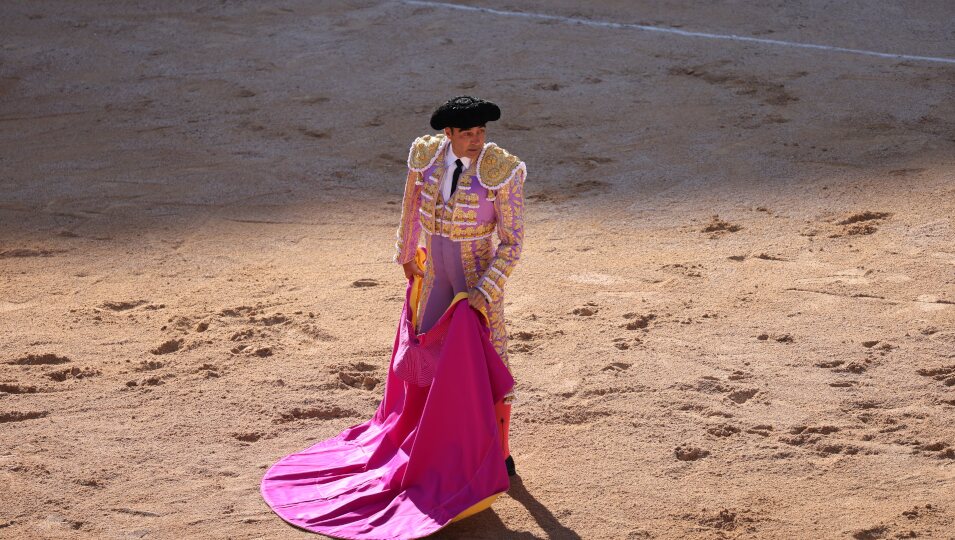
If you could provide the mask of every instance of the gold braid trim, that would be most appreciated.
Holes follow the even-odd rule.
[[[417,172],[422,172],[433,164],[440,150],[449,140],[444,134],[440,133],[435,135],[425,135],[414,140],[411,146],[407,162],[410,169]]]
[[[487,143],[478,159],[477,174],[478,180],[481,185],[490,190],[496,190],[508,184],[520,169],[526,171],[526,164],[516,156],[499,147],[494,143]]]

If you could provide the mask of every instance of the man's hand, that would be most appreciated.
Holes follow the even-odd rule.
[[[406,279],[411,280],[414,275],[423,276],[423,272],[419,269],[416,260],[412,260],[408,262],[403,264],[404,274],[405,272]]]
[[[481,310],[487,313],[488,307],[486,299],[482,293],[475,288],[468,291],[468,301],[471,306],[479,310]]]

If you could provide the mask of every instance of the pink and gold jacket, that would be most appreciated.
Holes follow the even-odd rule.
[[[519,259],[523,240],[523,186],[526,174],[526,163],[493,143],[486,143],[481,153],[461,175],[456,189],[448,203],[444,205],[438,188],[446,168],[445,156],[450,140],[443,134],[421,136],[412,143],[407,162],[409,168],[404,192],[401,221],[397,231],[396,252],[392,260],[400,264],[413,260],[422,228],[429,235],[440,235],[462,243],[462,260],[469,288],[476,288],[485,296],[493,310],[501,301],[505,283]],[[500,241],[493,250],[491,237],[496,230]]]

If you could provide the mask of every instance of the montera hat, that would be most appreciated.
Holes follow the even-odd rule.
[[[437,108],[432,115],[430,121],[431,127],[436,130],[441,130],[447,127],[453,127],[461,129],[469,129],[473,127],[483,125],[491,121],[497,121],[500,117],[500,108],[492,102],[468,96],[458,96],[449,100]]]

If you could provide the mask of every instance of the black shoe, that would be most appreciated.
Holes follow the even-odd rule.
[[[505,460],[505,464],[507,471],[508,476],[516,476],[516,471],[515,464],[513,458],[509,455]]]

